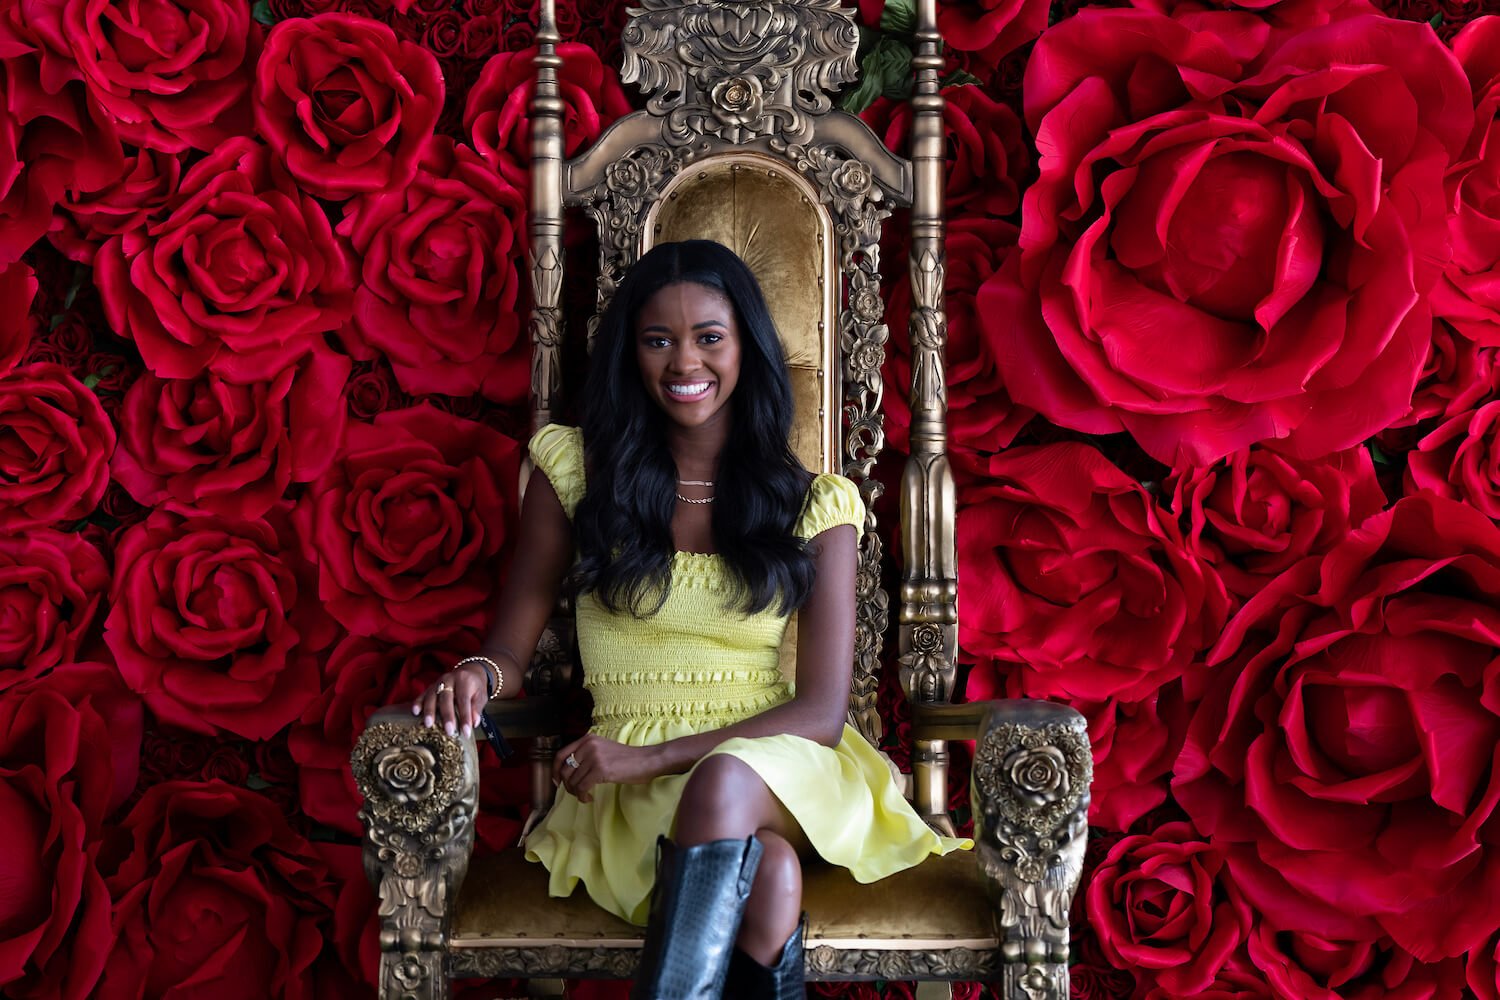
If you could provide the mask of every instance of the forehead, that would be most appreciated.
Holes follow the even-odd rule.
[[[637,326],[644,326],[656,323],[686,322],[690,325],[707,320],[717,320],[728,325],[735,324],[734,306],[725,294],[713,288],[690,282],[680,282],[662,287],[643,303],[637,316]]]

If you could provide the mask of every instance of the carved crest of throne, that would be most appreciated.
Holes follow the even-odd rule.
[[[881,369],[888,338],[880,292],[880,225],[898,206],[911,208],[911,451],[902,474],[897,652],[901,684],[914,708],[911,801],[932,826],[949,833],[947,742],[977,739],[971,783],[977,850],[938,857],[875,884],[859,885],[842,869],[811,867],[805,875],[806,959],[809,980],[989,981],[1006,997],[1067,998],[1068,909],[1082,863],[1091,761],[1082,717],[1060,706],[1030,701],[953,705],[957,624],[953,483],[945,452],[942,171],[945,150],[935,0],[918,0],[911,158],[889,152],[859,118],[834,108],[832,94],[855,79],[858,35],[850,12],[833,0],[644,0],[623,29],[624,79],[647,94],[647,107],[617,121],[590,150],[564,161],[553,2],[542,0],[532,115],[531,271],[535,303],[531,320],[533,429],[551,421],[559,401],[562,346],[563,211],[570,206],[588,211],[598,229],[600,312],[627,268],[655,242],[709,237],[740,253],[761,282],[791,365],[796,404],[792,446],[808,469],[844,473],[860,486],[868,511],[860,546],[857,635],[849,720],[877,747],[883,733],[874,703],[891,602],[880,586],[883,546],[873,509],[882,487],[871,472],[884,446]],[[374,717],[353,753],[354,776],[364,797],[365,865],[380,894],[382,997],[445,998],[450,978],[525,977],[542,996],[566,978],[631,978],[644,932],[604,912],[579,891],[565,900],[548,897],[546,873],[515,850],[470,861],[479,784],[476,744],[420,725],[406,710],[386,710]],[[508,735],[530,741],[535,816],[551,805],[551,759],[561,740],[559,700],[575,671],[567,656],[570,625],[565,615],[552,625],[527,676],[527,699],[492,704],[487,711]],[[789,675],[794,664],[795,618],[781,657]]]

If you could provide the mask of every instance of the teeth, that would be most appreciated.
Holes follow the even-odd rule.
[[[710,383],[706,382],[684,385],[671,385],[667,386],[668,391],[675,395],[684,396],[689,396],[696,395],[706,390]]]

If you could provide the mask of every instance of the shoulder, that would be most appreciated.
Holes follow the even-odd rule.
[[[808,489],[803,509],[793,532],[800,537],[810,539],[830,528],[843,524],[853,525],[858,533],[862,530],[865,518],[865,508],[857,486],[849,479],[841,475],[826,473],[815,476]]]
[[[539,429],[531,438],[528,449],[535,466],[546,475],[570,519],[585,490],[583,441],[581,429],[559,424],[549,424]]]

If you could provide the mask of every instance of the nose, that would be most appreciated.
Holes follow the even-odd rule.
[[[691,339],[687,338],[678,342],[669,357],[668,370],[674,374],[687,374],[695,372],[702,367],[700,349]]]

